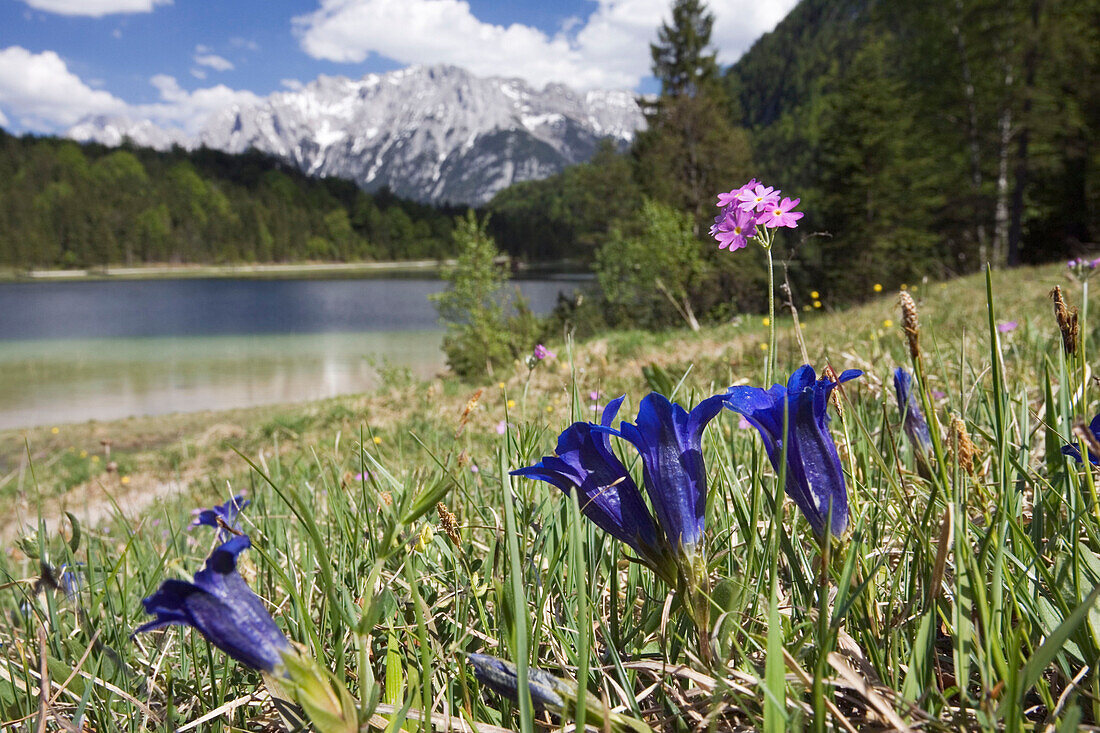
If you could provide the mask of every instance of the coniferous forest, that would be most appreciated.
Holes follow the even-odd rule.
[[[730,68],[720,68],[710,38],[714,17],[704,2],[679,0],[652,45],[654,74],[662,85],[659,96],[642,100],[649,125],[626,152],[605,144],[591,161],[544,180],[522,183],[503,190],[481,211],[500,250],[530,262],[570,260],[597,266],[669,232],[652,217],[688,217],[680,222],[697,244],[668,276],[671,295],[659,297],[648,322],[719,318],[730,308],[759,302],[765,277],[763,266],[716,251],[707,235],[716,195],[756,176],[800,198],[806,217],[799,233],[782,239],[776,251],[792,283],[847,301],[867,290],[867,278],[890,284],[972,272],[987,263],[1000,267],[1087,254],[1100,228],[1100,158],[1096,136],[1100,123],[1100,3],[1096,0],[931,0],[922,4],[866,0],[805,0]],[[312,179],[260,154],[233,156],[206,150],[162,153],[1,134],[0,139],[0,264],[18,268],[153,262],[224,263],[453,257],[453,217],[465,208],[441,208],[358,191],[350,182]],[[606,310],[611,320],[638,310],[629,299]],[[667,273],[667,261],[636,264],[644,281],[647,266]],[[603,280],[626,277],[631,273],[603,272]]]
[[[661,29],[654,51],[654,73],[662,81],[662,94],[649,106],[649,126],[623,161],[602,150],[601,158],[547,180],[511,186],[492,201],[493,229],[503,243],[523,239],[536,255],[594,251],[614,231],[627,238],[646,229],[639,203],[644,197],[692,215],[692,231],[704,241],[694,298],[698,311],[721,305],[708,302],[707,292],[734,293],[734,301],[757,303],[763,292],[764,268],[714,249],[705,232],[717,210],[713,196],[756,177],[801,198],[804,229],[781,241],[777,256],[786,264],[791,281],[845,300],[871,290],[868,281],[895,284],[973,272],[987,262],[996,267],[1071,258],[1094,249],[1100,227],[1100,4],[1094,0],[1052,2],[961,0],[897,3],[884,0],[803,0],[773,32],[760,38],[738,63],[723,71],[715,65],[704,2],[675,2],[674,23]]]

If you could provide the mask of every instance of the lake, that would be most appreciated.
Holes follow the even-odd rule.
[[[417,376],[428,377],[444,368],[441,327],[427,295],[444,290],[445,282],[436,279],[366,278],[323,280],[184,279],[176,280],[0,283],[0,429],[287,402],[298,402],[364,391],[377,384],[379,363],[410,368]],[[571,292],[583,284],[582,277],[564,276],[515,281],[537,314],[552,310],[559,292]]]

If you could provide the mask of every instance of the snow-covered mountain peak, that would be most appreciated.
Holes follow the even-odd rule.
[[[537,90],[518,78],[480,78],[459,67],[439,64],[411,67],[384,74],[368,74],[359,79],[323,75],[298,89],[276,92],[252,104],[236,104],[212,113],[195,136],[124,118],[87,118],[69,131],[71,137],[116,145],[129,136],[135,143],[160,148],[178,144],[192,147],[203,146],[235,153],[253,148],[288,160],[312,175],[349,177],[368,190],[386,186],[403,196],[429,201],[483,203],[502,188],[519,181],[545,177],[570,164],[587,160],[601,138],[610,137],[618,144],[628,143],[645,122],[631,93],[623,91],[577,92],[562,84],[549,84]]]

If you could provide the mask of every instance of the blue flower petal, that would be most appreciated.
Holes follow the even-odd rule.
[[[233,533],[225,529],[238,530],[240,525],[238,519],[240,512],[251,503],[244,495],[236,495],[223,504],[199,511],[191,525],[192,528],[202,525],[214,527],[219,529],[219,537],[224,540],[228,539]]]
[[[147,632],[172,624],[188,625],[198,630],[212,644],[247,666],[270,672],[280,663],[282,653],[290,648],[289,642],[275,624],[260,598],[254,594],[236,570],[237,556],[251,545],[249,537],[243,535],[234,537],[216,548],[191,583],[178,580],[166,580],[155,593],[142,601],[146,612],[155,616],[154,620],[138,628],[135,633]]]
[[[618,432],[637,448],[642,458],[646,489],[657,515],[658,521],[673,549],[694,547],[701,541],[704,529],[706,500],[706,474],[701,448],[703,428],[722,410],[725,395],[717,395],[704,400],[689,413],[680,405],[672,403],[661,394],[653,392],[642,400],[635,425],[623,421]]]
[[[915,449],[927,454],[932,450],[932,440],[928,424],[919,404],[916,393],[912,388],[912,376],[905,370],[899,367],[894,372],[894,383],[897,400],[902,419],[903,429]]]
[[[635,483],[622,463],[613,452],[606,432],[624,398],[620,397],[610,402],[603,412],[601,427],[584,422],[576,422],[560,434],[555,456],[545,456],[536,465],[516,470],[511,474],[545,481],[567,493],[577,488],[581,511],[600,528],[627,544],[644,557],[653,558],[659,545],[659,533]]]
[[[1062,447],[1061,452],[1065,455],[1072,457],[1079,463],[1083,461],[1082,455],[1080,450],[1076,444],[1070,444]],[[1090,423],[1089,429],[1097,440],[1100,440],[1100,414],[1096,414]],[[1093,454],[1092,450],[1087,450],[1088,458],[1089,462],[1094,465],[1100,465],[1100,455]]]
[[[785,388],[777,384],[767,390],[751,387],[732,387],[725,397],[725,405],[742,415],[760,432],[771,464],[778,472],[786,442],[786,479],[785,490],[807,518],[814,532],[821,536],[827,527],[838,538],[847,528],[848,505],[845,481],[837,450],[828,428],[829,417],[827,411],[829,395],[838,384],[861,376],[861,370],[846,370],[835,383],[828,379],[818,379],[811,365],[803,365],[791,375]],[[785,408],[787,423],[786,441],[783,428]]]

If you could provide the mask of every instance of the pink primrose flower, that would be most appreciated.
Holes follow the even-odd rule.
[[[741,209],[751,212],[763,212],[774,206],[779,199],[780,191],[762,184],[758,184],[753,188],[745,187],[737,197]]]
[[[731,252],[747,246],[747,240],[755,236],[756,216],[753,212],[729,206],[720,216],[716,218],[715,223],[711,228],[711,234],[719,243],[719,248],[724,250],[728,247]]]
[[[734,189],[727,193],[719,193],[717,199],[717,206],[723,209],[738,202],[740,196],[745,190],[750,190],[757,185],[756,179],[752,179],[746,184],[739,188]]]
[[[766,227],[773,228],[782,227],[797,228],[797,222],[804,214],[793,210],[800,202],[799,198],[793,199],[785,198],[778,204],[774,204],[761,215],[759,223]]]

